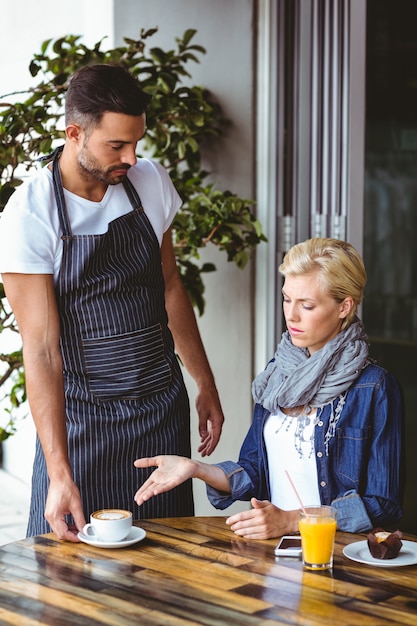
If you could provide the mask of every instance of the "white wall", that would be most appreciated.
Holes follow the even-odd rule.
[[[39,51],[42,40],[68,34],[81,34],[89,46],[109,34],[105,47],[122,44],[124,36],[138,39],[141,28],[159,27],[159,32],[149,40],[149,46],[174,47],[174,38],[190,27],[198,30],[194,41],[208,50],[199,64],[189,64],[193,82],[208,87],[217,97],[232,125],[222,144],[206,165],[219,187],[227,188],[243,197],[254,197],[254,145],[253,72],[252,0],[151,0],[109,0],[100,3],[100,11],[92,0],[72,2],[67,11],[50,0],[35,3],[31,0],[20,0],[18,12],[10,2],[2,14],[2,37],[0,41],[0,93],[27,86],[30,79],[27,69],[32,53]],[[251,267],[242,271],[225,261],[222,254],[213,249],[204,251],[203,258],[214,261],[219,271],[206,276],[206,312],[198,322],[220,392],[226,419],[221,442],[209,461],[214,462],[226,459],[236,459],[241,443],[250,423],[252,411],[250,388],[252,378],[253,344],[252,277]],[[22,472],[21,458],[29,458],[33,432],[27,436],[23,431],[6,445],[6,468],[20,476]],[[195,483],[196,511],[197,515],[216,514],[215,510],[208,504],[203,486]],[[198,438],[195,410],[192,419],[192,455],[197,456]],[[185,376],[193,406],[195,398],[194,382]],[[239,502],[229,509],[228,513],[247,507]]]
[[[60,37],[68,34],[81,35],[87,45],[93,44],[105,35],[109,35],[109,46],[113,46],[112,27],[113,16],[111,10],[114,0],[100,0],[101,11],[97,11],[97,4],[90,0],[73,0],[58,4],[52,0],[40,0],[36,2],[29,0],[19,0],[18,3],[8,2],[2,3],[0,49],[0,66],[1,72],[0,95],[13,90],[27,87],[32,82],[28,67],[34,53],[39,53],[43,42],[48,39]]]

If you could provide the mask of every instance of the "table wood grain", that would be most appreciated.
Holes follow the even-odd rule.
[[[346,544],[364,539],[364,536],[337,532],[333,571],[311,572],[303,570],[301,561],[294,559],[276,559],[273,552],[277,540],[251,541],[236,537],[225,524],[225,517],[191,517],[140,521],[135,524],[146,530],[146,539],[132,546],[119,549],[103,549],[84,544],[57,541],[52,533],[8,544],[0,548],[0,624],[24,626],[106,625],[129,626],[133,624],[167,626],[265,626],[273,624],[381,626],[391,624],[417,626],[417,565],[383,568],[357,563],[346,558],[341,551]],[[417,537],[405,537],[417,541]]]

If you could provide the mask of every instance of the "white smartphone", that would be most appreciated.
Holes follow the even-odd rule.
[[[301,557],[302,552],[301,547],[301,537],[297,535],[288,535],[282,537],[279,542],[275,548],[274,552],[276,556]]]

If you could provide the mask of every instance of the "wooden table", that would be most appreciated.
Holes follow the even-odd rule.
[[[59,542],[50,534],[7,544],[0,549],[0,623],[22,626],[39,624],[56,626],[133,625],[188,626],[192,625],[263,626],[272,624],[377,626],[386,624],[417,625],[417,565],[392,568],[379,568],[350,561],[342,553],[343,546],[365,537],[337,532],[334,567],[330,572],[305,572],[300,561],[276,559],[273,552],[276,541],[248,541],[236,537],[224,523],[225,517],[195,517],[142,521],[138,524],[147,531],[147,537],[135,545],[121,549],[100,549],[81,543]]]

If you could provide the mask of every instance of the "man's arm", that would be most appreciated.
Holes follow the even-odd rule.
[[[165,296],[169,325],[174,338],[175,347],[184,365],[197,384],[198,392],[196,406],[199,417],[199,430],[201,442],[198,450],[202,456],[210,455],[214,450],[220,438],[224,418],[213,375],[205,351],[198,328],[193,308],[181,280],[176,263],[172,240],[171,228],[164,235],[161,250],[162,265],[165,282]]]
[[[60,335],[59,317],[56,302],[52,275],[37,275],[5,273],[2,277],[7,298],[15,316],[22,339],[27,395],[30,408],[45,457],[50,483],[45,513],[45,517],[59,538],[74,541],[78,541],[76,531],[68,529],[64,515],[71,513],[80,531],[85,523],[79,491],[73,481],[68,455],[62,360],[59,343]]]

